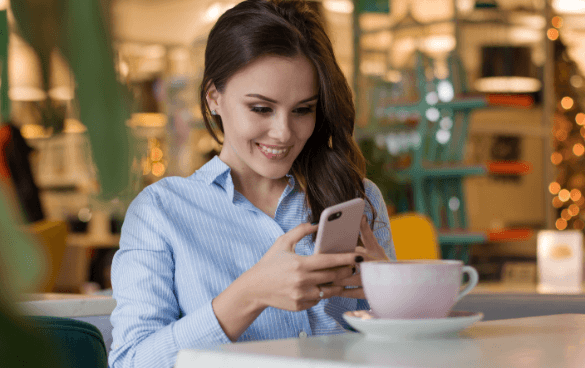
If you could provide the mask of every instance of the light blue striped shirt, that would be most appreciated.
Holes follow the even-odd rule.
[[[279,200],[274,219],[261,211],[234,189],[229,167],[216,156],[188,178],[167,177],[147,187],[135,198],[129,207],[123,224],[119,250],[115,255],[112,266],[113,296],[118,304],[110,317],[113,327],[113,342],[109,357],[110,368],[135,367],[170,367],[174,365],[178,351],[187,348],[203,348],[230,342],[218,322],[212,308],[212,300],[243,273],[257,263],[277,238],[308,219],[304,195],[292,175],[287,175],[289,183]],[[267,307],[237,340],[242,341],[288,338],[293,337],[342,333],[346,324],[341,315],[347,310],[369,309],[366,300],[332,297],[307,310],[294,312]],[[386,206],[376,185],[366,178],[364,183],[367,195],[374,205],[378,214],[374,234],[390,258],[395,259]],[[300,255],[313,255],[314,245],[309,234],[296,245],[295,252]],[[366,202],[366,213],[371,220],[371,210]]]

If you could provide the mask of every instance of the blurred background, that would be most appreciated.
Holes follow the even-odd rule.
[[[545,229],[584,231],[585,187],[585,0],[324,0],[308,2],[323,18],[339,62],[354,92],[357,115],[356,137],[368,161],[368,175],[382,190],[391,216],[412,212],[425,214],[436,227],[442,258],[459,259],[476,267],[483,281],[536,283],[537,231]],[[136,152],[130,168],[131,191],[101,207],[93,205],[99,189],[93,149],[88,140],[86,127],[80,117],[76,92],[79,86],[66,59],[56,51],[51,54],[50,85],[43,85],[39,56],[19,33],[7,1],[8,13],[8,59],[8,94],[11,104],[12,145],[7,145],[0,134],[1,159],[20,151],[21,168],[31,167],[27,185],[13,169],[10,176],[18,192],[17,198],[28,224],[44,219],[67,223],[62,249],[54,251],[52,281],[39,291],[93,293],[110,290],[109,270],[119,239],[121,226],[127,206],[140,189],[169,175],[189,176],[221,150],[205,130],[199,109],[198,89],[203,70],[206,37],[215,20],[236,2],[216,0],[112,0],[102,2],[111,26],[115,68],[119,82],[128,88],[131,98],[131,116],[126,123],[136,141]]]

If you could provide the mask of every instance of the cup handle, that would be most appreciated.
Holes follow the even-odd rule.
[[[465,288],[461,291],[459,293],[454,302],[458,302],[461,298],[467,294],[477,285],[479,277],[477,272],[474,267],[468,266],[463,266],[462,271],[462,273],[466,273],[468,274],[470,279]]]

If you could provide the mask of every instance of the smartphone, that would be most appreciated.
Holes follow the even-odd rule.
[[[315,253],[341,253],[354,252],[357,244],[360,228],[361,219],[363,215],[365,203],[362,198],[357,198],[326,208],[321,214],[315,244]]]

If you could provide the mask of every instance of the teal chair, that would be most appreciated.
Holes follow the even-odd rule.
[[[97,327],[87,322],[72,319],[63,317],[43,316],[32,316],[25,319],[30,323],[29,327],[33,329],[39,336],[51,341],[58,349],[57,359],[63,362],[62,367],[73,368],[108,368],[106,348],[102,334]]]

